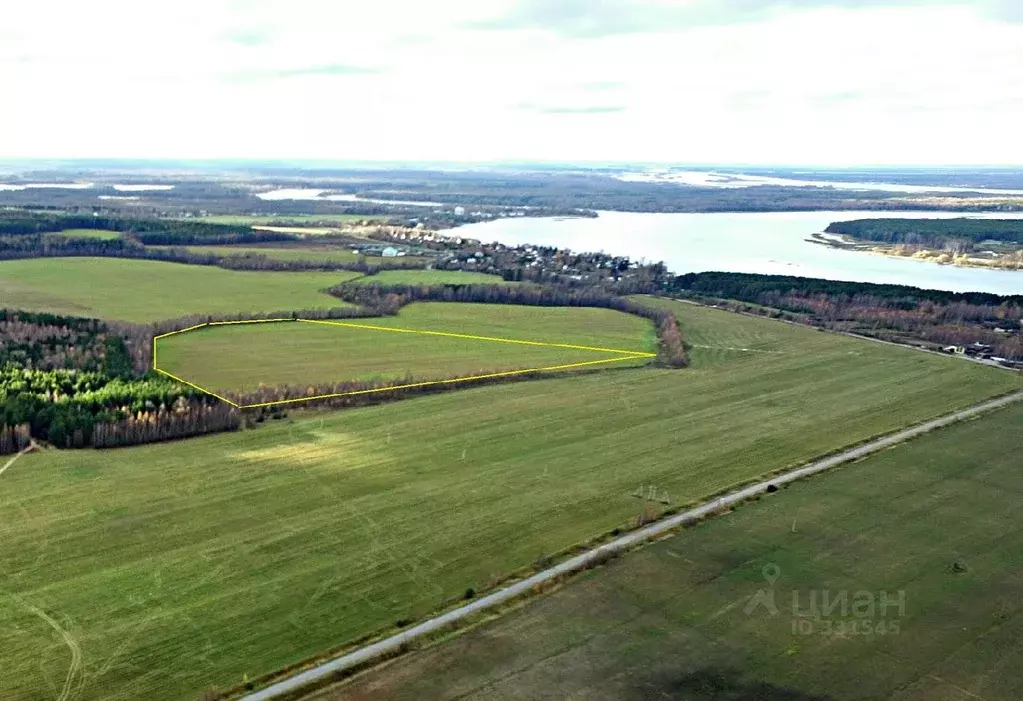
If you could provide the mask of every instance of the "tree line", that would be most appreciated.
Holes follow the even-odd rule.
[[[435,393],[466,388],[468,381],[460,377],[424,380],[408,375],[399,379],[384,381],[347,381],[306,385],[285,385],[270,387],[262,387],[245,393],[230,393],[226,396],[240,405],[270,403],[272,405],[243,409],[244,415],[253,422],[261,422],[268,418],[277,419],[287,415],[289,408],[309,408],[344,409],[371,405]],[[502,384],[558,376],[562,371],[533,370],[501,376],[499,370],[481,371],[482,378],[471,380],[471,386]],[[606,368],[602,370],[592,369],[574,369],[574,374],[612,371]]]
[[[213,223],[188,219],[139,219],[124,217],[64,214],[60,213],[30,213],[19,210],[0,212],[0,235],[39,235],[47,233],[57,233],[70,229],[84,229],[118,231],[144,244],[157,245],[184,245],[197,244],[220,245],[298,240],[298,236],[287,233],[253,229],[249,226]]]
[[[967,345],[977,342],[994,347],[994,355],[1023,361],[1023,296],[1002,296],[986,293],[959,293],[922,289],[904,286],[846,282],[784,276],[770,276],[733,273],[699,273],[679,276],[671,286],[670,292],[714,300],[739,300],[738,310],[781,317],[835,330],[853,332],[898,342],[915,340],[938,345]]]
[[[904,244],[936,249],[944,249],[966,252],[973,250],[980,244],[986,241],[1023,245],[1023,220],[1003,219],[978,219],[956,218],[952,219],[870,219],[835,222],[826,227],[826,233],[845,235],[858,240],[895,244]]]
[[[706,293],[718,296],[752,301],[755,296],[764,292],[796,292],[807,295],[817,294],[854,296],[862,294],[911,306],[923,301],[945,304],[964,302],[971,305],[994,307],[1003,304],[1023,305],[1023,295],[1000,295],[983,292],[958,292],[925,289],[904,285],[841,281],[805,277],[743,273],[704,272],[686,274],[673,277],[665,288],[667,292],[685,291]]]
[[[170,407],[162,406],[134,414],[125,414],[120,418],[95,424],[91,436],[91,445],[96,448],[109,448],[178,439],[216,432],[237,430],[241,424],[241,412],[222,401],[211,402],[194,398],[186,400],[182,396]]]
[[[152,376],[136,380],[111,378],[100,372],[86,372],[74,370],[45,370],[22,368],[9,364],[0,369],[0,433],[18,436],[26,429],[30,436],[62,448],[81,448],[93,445],[100,447],[141,443],[238,428],[240,417],[235,409],[198,391],[165,378]],[[8,450],[19,442],[7,440]]]
[[[0,455],[20,452],[31,443],[30,429],[29,425],[24,423],[13,426],[0,425]]]

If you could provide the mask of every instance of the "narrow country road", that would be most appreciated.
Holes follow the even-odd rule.
[[[265,701],[293,692],[336,673],[371,661],[380,656],[398,651],[402,645],[422,636],[430,634],[476,613],[499,605],[529,592],[534,586],[583,569],[606,558],[608,554],[625,550],[709,515],[721,508],[735,505],[767,491],[768,487],[782,485],[860,458],[931,431],[1022,400],[1023,391],[1018,391],[880,438],[766,480],[761,481],[709,501],[702,505],[632,532],[516,583],[387,638],[289,677],[244,697],[241,701]]]

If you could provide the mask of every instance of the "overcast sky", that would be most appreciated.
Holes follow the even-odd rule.
[[[322,158],[326,159],[631,161],[796,164],[1023,163],[1023,0],[240,0],[34,0],[8,3],[0,11],[0,73],[5,99],[0,114],[0,157]]]

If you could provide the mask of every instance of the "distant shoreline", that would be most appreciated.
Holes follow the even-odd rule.
[[[1023,259],[1016,261],[1005,261],[1000,258],[985,259],[965,254],[953,254],[942,250],[904,244],[881,244],[860,240],[847,236],[833,238],[821,233],[813,233],[810,238],[805,239],[807,242],[836,249],[904,259],[910,259],[932,264],[984,269],[988,270],[1023,271]]]

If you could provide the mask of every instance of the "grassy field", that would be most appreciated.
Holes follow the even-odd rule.
[[[1018,513],[1023,481],[1019,455],[1023,452],[1023,406],[1017,406],[920,438],[833,473],[801,483],[586,574],[562,590],[498,622],[369,675],[347,689],[314,695],[318,701],[453,699],[519,700],[542,698],[609,700],[630,699],[867,699],[1015,701],[1023,696],[1023,539]],[[877,604],[873,616],[865,609],[824,613],[824,590],[832,600],[861,591]],[[746,605],[760,588],[772,589],[777,615],[762,606],[747,614]],[[904,590],[904,606],[881,607],[881,590],[895,602]],[[815,595],[820,617],[800,619]],[[777,565],[773,585],[764,580],[764,567]]]
[[[262,246],[194,246],[186,248],[190,253],[228,256],[237,255],[260,255],[279,260],[348,263],[355,263],[360,258],[350,248],[310,244],[302,247]],[[415,256],[404,256],[398,259],[401,263],[409,265],[426,265],[431,259]],[[395,260],[375,256],[364,258],[369,266]],[[147,248],[169,250],[172,246],[148,246]]]
[[[106,240],[111,240],[120,238],[122,234],[116,231],[97,229],[69,229],[61,231],[55,235],[73,238],[82,238]]]
[[[359,257],[349,249],[318,250],[312,249],[271,247],[235,246],[193,246],[186,249],[191,253],[200,255],[209,254],[225,256],[240,255],[260,255],[284,261],[305,261],[349,263],[355,263]],[[172,246],[149,246],[146,248],[169,250]]]
[[[395,379],[410,377],[420,380],[476,375],[505,370],[542,367],[614,358],[616,354],[551,347],[512,344],[314,324],[284,323],[211,327],[159,340],[159,368],[213,391],[252,390],[259,385],[302,384],[348,380]],[[646,319],[606,309],[526,307],[522,306],[446,303],[420,303],[406,306],[397,317],[356,321],[387,328],[413,329],[656,353],[656,339],[652,325]],[[647,363],[647,359],[609,364],[614,367]]]
[[[321,291],[358,274],[345,272],[270,272],[232,271],[210,266],[195,266],[153,261],[109,258],[45,258],[0,262],[0,306],[23,309],[140,322],[171,318],[192,314],[273,311],[343,306],[343,302]]]
[[[0,665],[0,699],[22,701],[55,696],[69,671],[72,648],[82,656],[73,676],[78,700],[194,699],[206,685],[230,686],[405,619],[425,615],[441,604],[551,553],[632,521],[639,510],[636,488],[654,486],[678,505],[888,430],[953,410],[1021,385],[1019,376],[961,361],[681,304],[678,313],[688,334],[727,348],[755,342],[778,353],[730,352],[697,348],[691,370],[636,368],[534,382],[478,388],[332,414],[298,415],[243,432],[113,451],[49,451],[24,457],[0,477],[0,513],[10,514],[0,544]],[[759,543],[754,533],[720,560],[738,566]],[[897,497],[900,476],[890,472],[869,487],[886,497]],[[965,534],[987,526],[988,512],[954,524]],[[827,533],[808,532],[817,547],[828,543]],[[758,569],[748,569],[744,587],[755,587]],[[787,577],[796,564],[780,558]]]
[[[506,282],[499,276],[482,273],[464,271],[428,270],[384,270],[374,275],[361,278],[357,282],[368,284],[393,285],[432,285],[455,284],[492,284],[513,285],[522,283]]]

